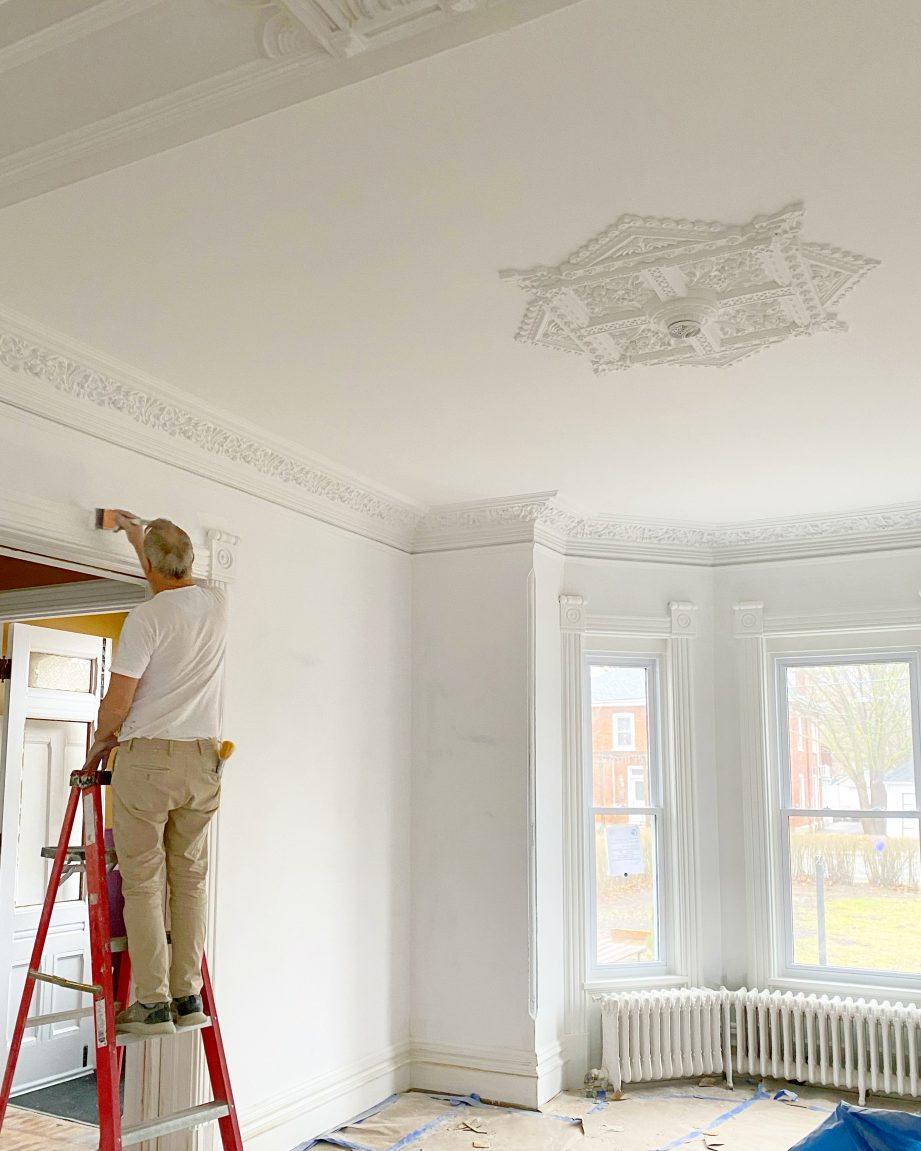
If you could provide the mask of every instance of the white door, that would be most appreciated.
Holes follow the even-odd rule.
[[[0,1034],[8,1051],[51,868],[51,860],[42,858],[41,848],[57,844],[69,792],[69,773],[84,763],[104,686],[109,650],[109,640],[15,623],[11,627],[11,670],[2,727],[0,761],[2,814],[0,848]],[[26,1029],[13,1088],[18,1092],[74,1077],[94,1065],[95,1046],[89,1015]],[[60,885],[41,965],[42,971],[80,982],[92,982],[87,917],[82,875],[75,875]],[[36,982],[29,1016],[50,1014],[92,1005],[89,996],[56,985]],[[80,808],[70,841],[79,844],[83,835]]]

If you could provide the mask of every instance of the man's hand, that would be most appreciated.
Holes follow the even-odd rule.
[[[147,571],[143,547],[144,537],[144,528],[139,518],[134,513],[121,509],[113,509],[116,526],[116,530],[124,531],[137,555],[143,571]]]
[[[118,737],[111,737],[106,740],[96,740],[90,750],[82,769],[85,772],[94,771],[98,769],[103,769],[110,753],[118,744]]]
[[[123,530],[131,543],[137,548],[143,543],[144,533],[139,517],[133,513],[120,509],[114,509],[114,517],[116,525],[116,530]]]

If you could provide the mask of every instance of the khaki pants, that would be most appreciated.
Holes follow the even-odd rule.
[[[202,982],[200,973],[207,914],[208,826],[220,803],[217,744],[214,740],[173,741],[158,739],[131,739],[118,749],[113,778],[113,831],[125,903],[124,914],[137,1001],[150,1004],[200,993]],[[164,889],[168,878],[173,961],[169,961],[164,916]]]

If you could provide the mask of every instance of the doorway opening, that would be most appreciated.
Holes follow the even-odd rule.
[[[106,610],[107,601],[116,606],[143,598],[143,584],[65,566],[55,561],[0,553],[0,618],[2,625],[0,704],[0,950],[1,958],[0,1014],[6,1047],[10,1038],[51,868],[41,849],[57,842],[68,796],[68,774],[86,758],[99,701],[105,690],[126,609]],[[98,1123],[92,1019],[87,1014],[26,1030],[14,1084],[12,1106],[89,1125]],[[60,885],[42,963],[43,971],[86,983],[91,973],[83,875],[75,874]],[[37,983],[29,1016],[64,1013],[84,1006],[80,994],[51,984]],[[79,843],[83,831],[79,819],[72,838]]]

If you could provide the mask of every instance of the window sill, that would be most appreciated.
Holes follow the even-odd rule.
[[[610,978],[584,981],[582,985],[584,992],[591,995],[596,995],[621,991],[646,990],[651,990],[675,987],[689,987],[689,980],[685,977],[678,975],[661,975],[651,974],[647,976],[631,976],[620,979],[614,979]]]
[[[786,977],[769,980],[770,990],[787,991],[795,993],[848,997],[859,999],[908,1003],[921,1004],[921,990],[915,981],[914,986],[894,986],[859,984],[831,980],[825,981],[803,978]]]

